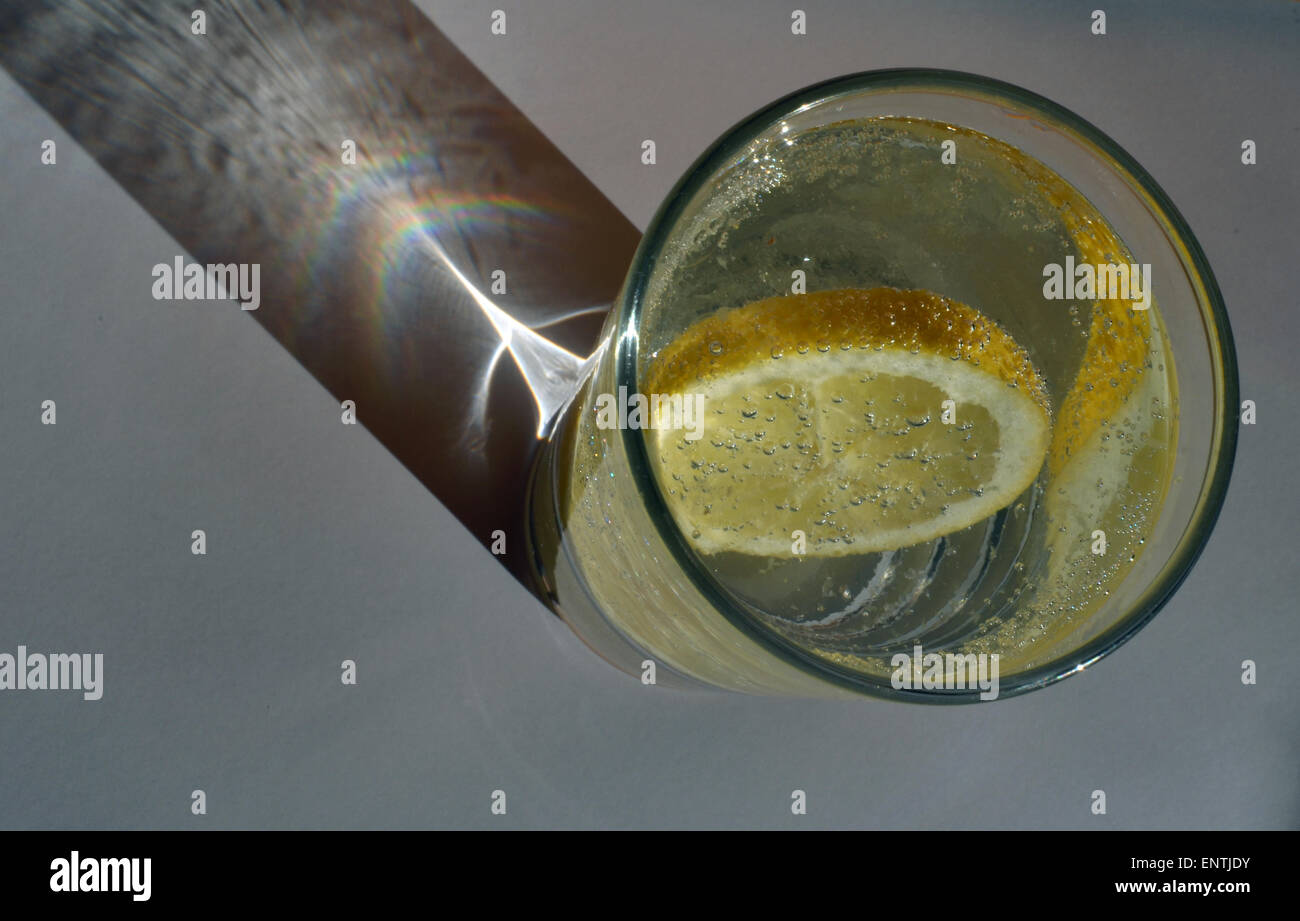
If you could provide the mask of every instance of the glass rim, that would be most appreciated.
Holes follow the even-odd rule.
[[[1114,651],[1154,618],[1181,585],[1204,549],[1224,503],[1236,452],[1239,385],[1234,341],[1222,296],[1207,258],[1183,216],[1157,182],[1130,154],[1094,125],[1052,100],[1010,83],[961,71],[926,68],[896,68],[861,72],[819,82],[772,102],[730,127],[693,162],[657,209],[635,254],[627,281],[614,307],[618,310],[614,372],[618,383],[637,393],[638,329],[646,286],[668,234],[703,184],[729,162],[761,130],[811,104],[866,91],[901,88],[919,91],[957,91],[1010,102],[1044,115],[1069,132],[1092,145],[1144,193],[1190,261],[1187,267],[1206,296],[1200,308],[1216,373],[1213,390],[1222,398],[1206,470],[1194,511],[1172,554],[1130,611],[1078,648],[999,682],[999,700],[1053,684],[1088,667]],[[900,689],[885,681],[839,666],[809,652],[747,614],[715,580],[686,541],[671,514],[650,464],[643,431],[626,427],[622,433],[633,479],[649,516],[677,564],[700,593],[737,629],[785,662],[863,696],[929,703],[970,703],[979,701],[980,689]]]

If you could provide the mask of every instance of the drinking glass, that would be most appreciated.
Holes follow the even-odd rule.
[[[1202,551],[1224,498],[1235,448],[1238,386],[1231,332],[1214,276],[1187,224],[1153,179],[1119,146],[1080,117],[1022,88],[958,72],[908,69],[872,72],[829,81],[781,99],[732,128],[697,160],[664,201],[643,238],[587,371],[535,463],[529,495],[529,557],[539,592],[586,643],[616,666],[649,682],[791,696],[844,697],[863,695],[928,702],[969,702],[990,697],[979,686],[899,681],[899,656],[927,653],[997,656],[999,698],[1042,687],[1089,666],[1127,640],[1163,607]],[[1046,462],[1031,487],[1005,507],[951,535],[879,552],[761,556],[703,550],[680,513],[674,483],[646,427],[600,425],[599,404],[639,394],[655,356],[703,319],[764,299],[807,291],[884,288],[926,290],[971,306],[1012,335],[1042,374],[1060,427],[1073,394],[1075,419],[1096,402],[1090,446],[1074,443],[1064,464]],[[1048,297],[1049,266],[1083,264],[1090,256],[1150,269],[1141,368],[1117,361],[1139,383],[1105,403],[1109,372],[1087,377],[1097,337],[1110,326],[1099,301]],[[704,409],[704,437],[735,438],[739,421],[712,418]]]

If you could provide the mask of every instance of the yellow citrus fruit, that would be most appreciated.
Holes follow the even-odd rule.
[[[1098,298],[1092,306],[1085,352],[1076,378],[1060,405],[1049,454],[1049,472],[1055,477],[1133,393],[1148,357],[1151,332],[1149,311],[1136,309],[1132,302],[1116,298]],[[1078,264],[1132,263],[1129,251],[1097,209],[1072,186],[1045,165],[1005,143],[979,135],[986,145],[1001,152],[1003,162],[1033,182],[1045,199],[1053,205],[1077,251]],[[974,134],[966,129],[953,128],[957,134]]]
[[[698,437],[688,429],[659,426],[647,433],[647,444],[675,519],[701,552],[780,556],[838,556],[900,548],[964,529],[1010,504],[1030,486],[1042,468],[1052,436],[1046,384],[1026,353],[1007,332],[969,306],[926,291],[879,288],[838,290],[771,298],[714,314],[691,326],[649,360],[642,389],[649,394],[704,397],[704,409]]]

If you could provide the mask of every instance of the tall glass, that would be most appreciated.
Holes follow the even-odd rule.
[[[1238,392],[1231,333],[1218,290],[1201,249],[1172,203],[1134,160],[1095,128],[1046,99],[998,81],[944,71],[898,70],[867,73],[821,84],[781,100],[733,128],[695,163],[661,206],[643,239],[587,376],[538,459],[530,493],[530,558],[539,587],[555,610],[602,656],[644,680],[795,696],[873,696],[958,703],[1020,694],[1078,671],[1119,646],[1152,618],[1180,583],[1204,546],[1224,496],[1235,447]],[[929,293],[914,303],[960,302],[1016,342],[1036,370],[1050,414],[1051,448],[1022,493],[957,529],[887,547],[835,523],[834,513],[792,518],[790,553],[721,544],[701,532],[696,486],[727,482],[729,532],[744,532],[747,500],[756,519],[769,519],[772,479],[726,480],[783,450],[794,495],[842,444],[761,442],[781,400],[802,418],[832,411],[802,395],[796,370],[789,393],[755,393],[755,411],[707,408],[678,441],[658,435],[628,411],[663,360],[715,320],[723,330],[738,308],[784,296],[768,313],[782,329],[798,329],[810,293],[884,291]],[[896,503],[872,465],[926,463],[913,449],[838,466],[845,505]],[[869,363],[873,346],[858,329],[772,342],[770,360],[844,350]],[[995,685],[921,679],[922,656],[995,662]],[[1112,290],[1071,287],[1083,264],[1112,275]],[[722,359],[723,341],[706,340],[708,354],[693,355],[703,383]],[[1132,292],[1115,287],[1115,265],[1133,267]],[[972,451],[962,477],[993,469]],[[939,427],[937,413],[904,424]],[[687,468],[673,451],[697,452]],[[1005,436],[996,456],[1015,453]]]

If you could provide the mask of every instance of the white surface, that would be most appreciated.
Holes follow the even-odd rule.
[[[1089,3],[807,3],[809,35],[789,35],[789,5],[664,3],[555,2],[508,8],[508,36],[489,34],[489,2],[423,2],[422,8],[640,226],[702,148],[751,110],[813,81],[853,71],[903,65],[942,66],[1003,78],[1049,96],[1097,124],[1142,162],[1183,211],[1215,266],[1236,332],[1243,396],[1259,401],[1259,425],[1244,429],[1227,506],[1204,557],[1170,605],[1129,644],[1085,674],[1020,699],[956,709],[889,704],[792,702],[646,688],[601,663],[539,606],[365,430],[338,425],[335,401],[251,319],[226,304],[152,302],[147,269],[180,249],[3,74],[0,257],[5,283],[0,329],[0,650],[103,651],[106,677],[102,701],[49,692],[0,693],[0,825],[7,827],[1058,827],[1062,828],[1300,826],[1300,711],[1290,659],[1299,653],[1293,538],[1300,326],[1294,287],[1299,4],[1107,4],[1109,35],[1089,34]],[[35,152],[44,137],[59,139],[59,168],[40,167]],[[40,400],[58,400],[58,426],[39,425]],[[1260,165],[1240,166],[1239,142],[1257,140]],[[190,556],[189,532],[208,530],[208,556]],[[339,662],[358,661],[359,685],[340,685]],[[658,165],[639,163],[640,140],[657,140]],[[790,815],[790,792],[808,791],[808,816]],[[208,816],[190,815],[190,791],[207,791]],[[1259,685],[1241,685],[1242,659],[1258,662]],[[507,790],[508,815],[490,815],[489,795]],[[1092,790],[1107,791],[1108,815],[1090,814]]]

